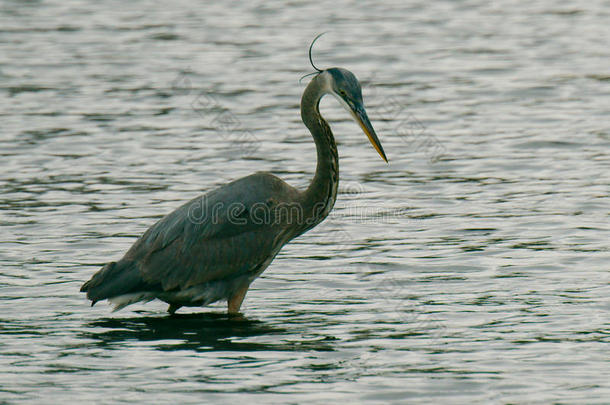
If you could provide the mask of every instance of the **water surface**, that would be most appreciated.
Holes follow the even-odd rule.
[[[330,403],[339,399],[359,403],[606,403],[609,396],[609,193],[610,175],[608,5],[603,2],[508,1],[496,6],[484,1],[384,2],[373,6],[355,2],[232,2],[215,4],[81,1],[4,1],[0,11],[0,403],[134,403],[233,403],[243,400],[270,403]],[[358,128],[334,100],[322,100],[322,112],[333,125],[341,159],[340,195],[333,213],[324,223],[284,248],[263,276],[253,284],[244,304],[245,321],[226,318],[223,305],[180,311],[177,317],[168,317],[161,302],[133,306],[114,314],[102,303],[91,309],[78,288],[105,262],[118,259],[148,226],[187,200],[226,182],[259,170],[271,171],[297,186],[306,187],[315,168],[313,142],[300,120],[298,106],[304,85],[297,80],[309,71],[306,46],[317,33],[329,30],[314,50],[317,65],[347,67],[363,81],[365,105],[390,159],[390,166],[381,161]]]

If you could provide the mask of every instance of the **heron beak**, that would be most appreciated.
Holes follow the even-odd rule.
[[[357,107],[356,109],[352,109],[351,112],[354,118],[358,123],[364,132],[375,149],[386,163],[388,163],[388,160],[386,156],[382,146],[375,132],[363,107]]]

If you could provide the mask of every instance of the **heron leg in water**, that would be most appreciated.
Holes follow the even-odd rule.
[[[170,315],[174,315],[177,310],[182,307],[182,305],[174,304],[170,304],[170,305],[167,311]]]
[[[229,298],[228,303],[228,314],[238,314],[239,310],[247,292],[249,285],[246,285]]]

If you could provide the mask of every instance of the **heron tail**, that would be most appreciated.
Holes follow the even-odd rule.
[[[81,287],[80,292],[87,292],[87,298],[94,303],[101,300],[119,296],[141,290],[145,284],[140,275],[137,266],[135,262],[127,260],[121,260],[118,262],[110,262],[105,265],[88,281]]]

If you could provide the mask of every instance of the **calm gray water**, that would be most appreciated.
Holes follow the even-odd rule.
[[[603,1],[505,1],[497,5],[484,1],[387,1],[367,5],[354,1],[271,3],[267,2],[39,1],[5,0],[0,5],[0,403],[320,403],[578,403],[610,403],[609,249],[610,131],[610,4]],[[320,67],[341,66],[351,70],[363,81],[365,104],[391,162],[386,166],[335,99],[324,100],[321,108],[337,136],[341,161],[341,192],[333,213],[323,224],[288,245],[251,289],[243,306],[245,321],[227,319],[224,305],[181,310],[178,317],[168,318],[163,302],[136,305],[115,313],[102,302],[92,309],[78,289],[104,262],[118,259],[149,225],[187,200],[218,185],[259,170],[271,171],[298,187],[307,186],[315,166],[315,148],[299,117],[300,77],[310,71],[306,49],[315,35],[330,30],[315,46],[315,61]]]

